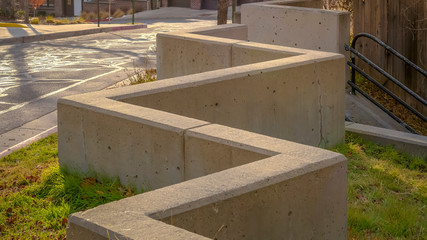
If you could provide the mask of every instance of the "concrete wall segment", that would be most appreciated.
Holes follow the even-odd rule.
[[[270,1],[267,3],[273,3],[273,2],[279,5],[283,5],[296,7],[313,8],[322,9],[323,7],[323,0],[284,0],[280,1]]]
[[[256,64],[234,67],[226,72],[218,70],[191,76],[195,78],[207,79],[209,75],[215,76],[215,80],[208,84],[162,92],[145,96],[125,99],[125,102],[169,112],[176,114],[246,130],[314,146],[333,146],[343,141],[344,123],[342,119],[344,115],[344,104],[337,100],[344,95],[339,93],[344,87],[344,70],[331,73],[337,66],[343,66],[342,56],[331,54],[326,60],[322,59],[317,61],[305,55],[297,56]],[[287,128],[285,122],[296,124],[302,120],[306,123],[304,128]],[[293,108],[289,108],[289,102],[282,100],[282,95],[296,103]],[[320,104],[326,104],[324,110],[320,109]],[[325,84],[325,89],[322,88],[321,84]]]
[[[221,239],[341,239],[346,239],[346,202],[344,198],[336,198],[345,195],[346,187],[345,182],[336,183],[347,173],[344,165],[337,165],[312,174],[303,175],[293,179],[230,198],[179,214],[164,218],[163,221],[210,238]],[[335,182],[335,186],[331,187],[331,182]],[[313,219],[321,219],[320,222]],[[204,224],[209,221],[209,225]]]
[[[113,177],[118,177],[123,185],[135,187],[139,191],[143,189],[145,191],[171,185],[183,181],[184,169],[183,134],[183,130],[179,133],[172,131],[159,128],[151,125],[147,125],[114,117],[110,115],[106,115],[90,112],[85,115],[84,124],[86,159],[92,171],[104,176]]]
[[[206,125],[208,122],[195,119],[190,119],[186,117],[156,110],[156,109],[147,108],[142,106],[137,106],[133,104],[127,104],[124,102],[116,101],[109,98],[111,96],[115,96],[114,91],[110,92],[106,91],[104,92],[98,92],[91,94],[84,94],[65,97],[58,100],[58,105],[67,105],[100,113],[110,115],[114,117],[121,118],[139,123],[153,126],[178,133],[182,133],[183,129],[192,128],[196,126]]]
[[[318,9],[316,5],[312,5],[316,8],[307,7],[310,4],[300,7],[288,6],[291,2],[281,1],[247,4],[241,6],[241,20],[242,24],[248,25],[248,40],[257,42],[315,50],[337,52],[345,55],[347,54],[344,48],[344,43],[349,43],[350,34],[349,24],[350,16],[349,12]],[[314,3],[319,1],[313,1]]]
[[[324,151],[323,149],[307,145],[259,134],[251,132],[245,131],[230,127],[216,124],[207,125],[188,130],[186,132],[186,136],[195,137],[203,140],[225,144],[233,147],[242,149],[267,156],[274,156],[280,154],[288,156],[303,156],[307,159],[313,159],[324,158],[328,156],[332,158],[337,156],[336,153],[329,151]]]
[[[84,144],[85,146],[84,139],[85,139],[83,130],[82,121],[82,117],[81,110],[75,106],[64,104],[58,103],[57,107],[58,115],[58,146],[68,146],[59,149],[58,154],[61,161],[59,161],[60,167],[76,173],[82,172],[84,173],[89,171],[89,167],[86,161]]]
[[[248,37],[248,28],[246,25],[238,24],[222,24],[224,25],[212,26],[214,27],[199,28],[195,30],[193,29],[187,31],[189,32],[201,35],[210,36],[229,39],[233,39],[238,40],[247,41]]]
[[[204,125],[209,123],[198,120],[187,118],[155,110],[138,107],[133,105],[123,109],[123,105],[127,104],[107,99],[89,101],[85,103],[92,106],[91,110],[64,105],[67,100],[63,98],[58,105],[58,109],[61,113],[59,119],[60,133],[60,141],[59,156],[61,160],[61,166],[71,171],[90,175],[94,173],[103,177],[119,178],[122,184],[134,187],[139,190],[154,189],[183,181],[184,177],[184,133],[185,129]]]
[[[166,35],[168,34],[157,34],[157,75],[158,79],[163,79],[173,77],[181,76],[208,71],[218,69],[228,68],[231,67],[231,44],[241,40],[222,39],[218,42],[218,38],[207,36],[200,37],[194,34]]]
[[[172,219],[176,216],[179,221],[179,214],[193,212],[200,214],[205,206],[221,204],[225,207],[231,206],[228,201],[245,195],[257,191],[261,192],[282,183],[301,192],[299,181],[311,182],[306,189],[309,193],[288,195],[285,199],[292,199],[289,204],[281,204],[282,208],[294,208],[294,216],[305,216],[322,215],[321,225],[313,227],[313,220],[306,219],[304,224],[296,224],[304,227],[298,231],[290,231],[296,235],[300,232],[314,234],[319,234],[325,238],[332,236],[336,239],[345,239],[346,217],[345,211],[346,207],[346,182],[340,180],[346,173],[346,163],[344,158],[338,154],[333,158],[325,158],[314,164],[308,164],[300,158],[284,158],[280,155],[240,167],[227,170],[201,178],[195,179],[104,205],[87,211],[74,214],[70,221],[90,228],[96,228],[98,233],[103,233],[106,229],[135,239],[154,239],[147,236],[163,236],[172,230],[170,225],[147,219],[143,216],[148,216],[154,219]],[[310,214],[298,213],[305,208],[300,208],[295,205],[309,203],[306,201],[314,201],[312,207],[316,208],[315,212],[305,207]],[[325,195],[313,197],[313,190]],[[169,239],[182,239],[177,236],[169,235]],[[90,221],[94,226],[87,225],[85,221]],[[209,215],[203,215],[204,223]],[[272,190],[276,193],[284,193],[282,191]],[[251,232],[249,225],[246,231]],[[266,198],[272,198],[267,193]],[[288,194],[293,191],[284,191]],[[288,216],[288,210],[284,215]],[[313,177],[319,179],[314,181]],[[143,227],[133,227],[134,225]]]

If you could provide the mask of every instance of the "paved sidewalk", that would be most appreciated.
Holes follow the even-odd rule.
[[[126,24],[101,24],[99,28],[96,24],[80,24],[58,25],[41,25],[21,24],[28,27],[25,28],[13,27],[0,27],[0,45],[5,45],[38,41],[70,37],[96,33],[123,30],[142,28],[147,28],[147,24],[139,24],[132,25]]]
[[[0,27],[0,45],[10,45],[28,42],[39,41],[77,36],[102,32],[141,28],[156,28],[159,23],[166,23],[170,24],[171,28],[176,28],[175,23],[185,21],[193,19],[215,20],[218,12],[214,10],[195,10],[187,8],[168,7],[155,10],[146,11],[135,14],[135,25],[131,25],[132,16],[125,16],[121,18],[112,20],[110,25],[108,22],[102,22],[99,29],[97,23],[83,24],[57,25],[32,25],[20,24],[27,26],[26,28],[10,27]],[[0,158],[43,137],[56,132],[56,110],[46,115],[22,125],[22,126],[0,135],[0,142],[16,143],[17,144],[6,148],[0,148]],[[229,10],[229,18],[231,18],[231,7]]]
[[[137,13],[135,15],[134,25],[130,24],[132,21],[132,16],[128,15],[112,20],[111,23],[102,21],[99,28],[97,23],[58,25],[41,25],[21,24],[27,28],[11,27],[0,27],[0,45],[7,45],[21,43],[54,39],[70,37],[96,33],[114,31],[141,28],[147,28],[147,23],[151,23],[163,20],[174,19],[216,19],[217,14],[217,10],[197,10],[186,8],[170,7],[153,10],[145,11]],[[231,8],[230,6],[228,16],[231,20]]]

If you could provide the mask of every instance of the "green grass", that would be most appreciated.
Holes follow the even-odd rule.
[[[346,144],[339,146],[334,150],[343,154],[348,158],[348,207],[349,239],[427,239],[427,219],[426,215],[427,195],[427,164],[426,159],[412,157],[398,152],[391,147],[382,147],[348,134],[346,138]]]
[[[64,239],[68,216],[75,212],[92,208],[99,205],[133,195],[133,190],[121,187],[117,182],[104,180],[102,183],[91,177],[84,178],[61,171],[58,165],[57,150],[57,138],[55,134],[16,152],[0,160],[0,238],[11,239]]]
[[[57,138],[55,134],[16,152],[0,160],[0,239],[64,239],[69,214],[74,212],[88,209],[105,203],[123,198],[135,194],[132,190],[121,187],[117,182],[104,180],[102,183],[93,178],[83,178],[62,172],[58,166],[57,147]],[[389,147],[383,147],[364,141],[357,137],[347,134],[346,143],[333,149],[343,154],[349,159],[348,166],[348,203],[349,239],[427,239],[427,219],[426,215],[427,195],[427,166],[426,159],[416,158],[400,153]]]

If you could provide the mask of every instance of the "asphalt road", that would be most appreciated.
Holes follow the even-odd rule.
[[[148,22],[148,29],[129,30],[104,33],[61,39],[4,46],[0,46],[0,136],[25,124],[55,111],[57,99],[69,95],[101,90],[127,78],[126,69],[131,73],[134,64],[144,67],[147,59],[155,60],[155,38],[157,33],[216,25],[216,20],[190,19],[171,19],[163,20],[157,19]],[[1,139],[0,151],[14,144],[20,139]]]

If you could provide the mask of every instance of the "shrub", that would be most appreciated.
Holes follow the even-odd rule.
[[[39,24],[39,18],[37,17],[32,18],[30,20],[30,24]]]
[[[80,24],[85,23],[85,21],[82,17],[76,18],[78,17],[74,17],[74,19],[73,17],[70,23],[73,24]]]
[[[63,18],[62,21],[63,24],[70,24],[70,22],[68,18]]]
[[[80,17],[86,20],[88,20],[88,12],[84,11],[81,11],[81,13]]]
[[[126,15],[132,15],[132,9],[129,9],[126,13]]]
[[[157,79],[157,72],[155,68],[151,67],[148,58],[145,58],[145,63],[144,61],[143,65],[139,66],[134,62],[133,66],[133,70],[128,70],[126,67],[125,70],[124,70],[128,77],[128,84],[133,85],[149,82],[156,81]]]
[[[112,16],[115,18],[119,18],[123,16],[124,16],[124,12],[120,9],[117,9],[113,14]]]
[[[55,19],[54,19],[54,24],[57,25],[62,25],[65,24],[61,21],[63,20]]]
[[[100,15],[99,13],[101,21],[103,19],[107,19],[105,18],[109,17],[109,13],[105,11],[100,11]]]
[[[87,19],[85,20],[93,20],[97,18],[97,15],[93,12],[89,12],[87,16]]]
[[[47,15],[46,12],[47,11],[37,11],[37,16],[41,17],[45,17]]]
[[[54,24],[55,22],[55,20],[53,16],[47,16],[45,20],[46,22],[46,23],[50,24]]]
[[[21,19],[25,17],[25,12],[22,10],[20,10],[16,12],[15,17],[19,19]]]
[[[65,19],[55,19],[54,22],[55,25],[59,25],[70,24],[70,22],[68,18],[63,18]]]

